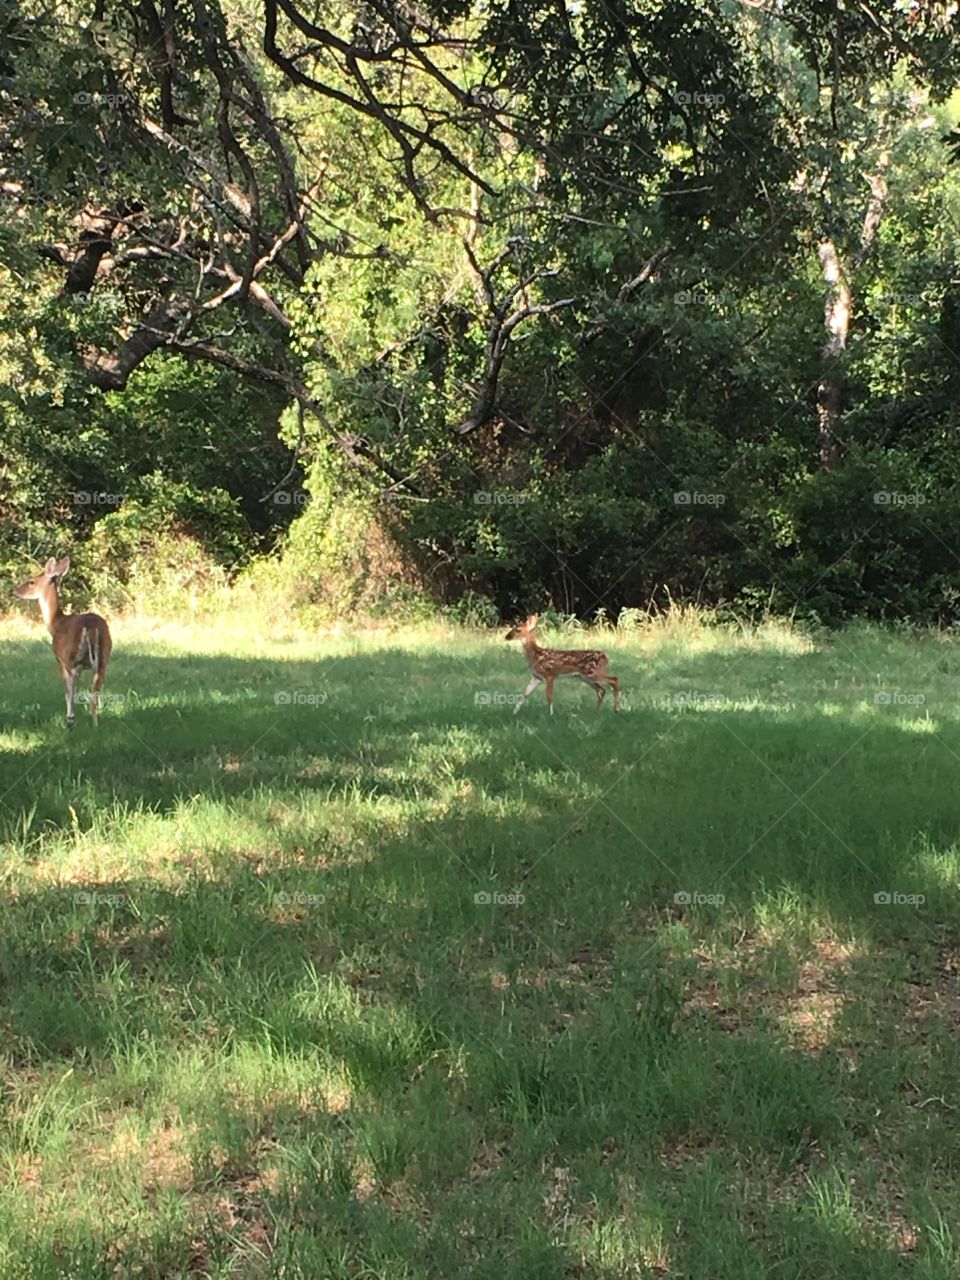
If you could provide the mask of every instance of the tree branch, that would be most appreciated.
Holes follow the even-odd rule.
[[[532,316],[546,314],[573,304],[576,299],[566,298],[550,303],[523,306],[514,310],[510,315],[506,314],[512,300],[537,280],[553,276],[555,271],[536,272],[510,289],[499,304],[494,299],[490,277],[510,249],[509,245],[485,272],[477,268],[490,304],[491,318],[485,349],[483,374],[473,407],[467,417],[453,429],[460,435],[468,434],[488,421],[495,409],[498,383],[511,335],[520,323]],[[469,256],[476,267],[476,259],[469,245],[465,245]]]
[[[622,306],[633,292],[656,275],[661,265],[669,255],[668,247],[662,247],[651,256],[637,275],[623,285],[619,291],[616,300],[616,306]],[[581,340],[581,345],[586,345],[594,340],[606,327],[607,322],[602,320],[594,323]]]

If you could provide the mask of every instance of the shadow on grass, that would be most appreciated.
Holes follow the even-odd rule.
[[[103,810],[167,813],[203,801],[225,821],[243,811],[244,840],[211,845],[177,892],[143,876],[32,889],[5,902],[0,971],[11,1067],[88,1071],[107,1108],[155,1092],[192,1127],[192,1192],[230,1197],[235,1223],[208,1222],[200,1244],[185,1226],[114,1251],[113,1264],[146,1259],[156,1275],[189,1274],[199,1247],[209,1274],[217,1252],[256,1247],[256,1231],[278,1222],[261,1274],[487,1276],[671,1274],[693,1276],[899,1276],[912,1249],[894,1239],[895,1211],[932,1224],[956,1191],[955,1120],[945,1105],[960,1085],[953,1045],[957,929],[954,778],[960,733],[951,713],[927,721],[815,693],[809,704],[738,706],[641,702],[643,671],[619,663],[632,705],[619,718],[566,688],[552,721],[538,701],[513,718],[511,706],[480,702],[461,661],[399,652],[337,660],[319,683],[301,665],[192,659],[195,686],[168,657],[139,660],[140,689],[157,689],[159,700],[116,704],[95,737],[85,724],[66,741],[38,718],[40,740],[0,761],[10,821],[93,832]],[[804,938],[823,926],[861,940],[803,973]],[[75,1275],[99,1274],[107,1233],[74,1249]],[[677,680],[713,687],[715,668],[686,659]],[[502,657],[489,684],[514,691],[517,664]],[[273,701],[291,689],[327,694],[322,705]],[[948,1274],[925,1239],[919,1275]],[[51,1274],[52,1242],[38,1242],[34,1275]],[[924,897],[923,904],[874,902],[877,891]],[[842,1186],[851,1169],[860,1185],[855,1203]],[[276,1186],[262,1178],[265,1163],[281,1171]],[[908,1188],[890,1187],[890,1160]],[[677,903],[678,893],[724,901]]]
[[[0,763],[0,831],[10,840],[25,832],[84,831],[112,810],[166,812],[200,796],[226,807],[262,795],[404,800],[416,794],[435,799],[443,817],[409,818],[406,838],[474,860],[483,849],[477,875],[516,878],[555,845],[584,856],[593,876],[616,876],[627,893],[717,892],[778,882],[801,889],[867,889],[866,906],[877,891],[925,893],[928,903],[944,893],[934,849],[952,846],[960,830],[953,781],[960,758],[960,728],[952,707],[876,707],[853,695],[845,704],[791,675],[792,661],[782,655],[749,655],[755,686],[758,664],[808,690],[805,702],[787,703],[781,691],[756,688],[732,703],[711,690],[718,677],[713,657],[699,665],[689,657],[652,681],[636,663],[624,672],[626,711],[592,710],[592,694],[578,684],[558,687],[558,713],[549,718],[540,693],[515,717],[509,702],[475,700],[513,697],[517,662],[499,653],[480,691],[470,662],[397,650],[315,664],[190,658],[188,681],[183,663],[169,657],[134,657],[135,688],[113,689],[96,732],[87,719],[66,734],[54,696],[26,704],[25,679],[8,684],[3,699],[8,728]],[[923,861],[922,883],[895,884],[912,857]],[[510,825],[517,817],[537,829],[521,837]],[[708,876],[708,884],[688,884],[692,874]],[[806,672],[810,654],[794,659]]]

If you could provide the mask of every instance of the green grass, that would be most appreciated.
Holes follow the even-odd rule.
[[[541,690],[516,717],[507,699],[527,683],[522,656],[497,635],[430,629],[297,636],[227,618],[186,628],[117,622],[106,709],[95,734],[84,707],[70,736],[46,633],[12,620],[0,632],[1,1041],[5,1095],[0,1113],[0,1274],[4,1277],[324,1277],[362,1280],[688,1277],[692,1280],[957,1276],[960,1264],[956,1206],[960,1197],[960,906],[960,649],[951,638],[858,628],[813,640],[776,625],[752,633],[681,626],[598,636],[624,686],[622,715],[579,684],[560,682],[551,719]],[[880,891],[923,896],[923,903],[875,903]]]

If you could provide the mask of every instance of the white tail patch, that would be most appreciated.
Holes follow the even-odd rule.
[[[98,639],[95,628],[82,628],[79,642],[74,660],[74,670],[89,667],[96,671],[98,666]]]

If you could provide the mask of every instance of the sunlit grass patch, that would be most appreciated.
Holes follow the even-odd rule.
[[[430,1276],[839,1276],[951,1275],[960,1261],[948,1223],[959,1184],[955,990],[960,972],[957,651],[949,639],[864,628],[811,636],[786,625],[709,627],[698,617],[591,632],[557,628],[546,643],[603,646],[624,685],[624,712],[594,711],[590,690],[564,682],[550,718],[541,692],[515,716],[508,698],[527,683],[523,657],[498,634],[433,627],[269,633],[237,615],[217,627],[122,619],[103,721],[65,733],[59,683],[43,633],[16,623],[7,631],[0,768],[0,991],[4,1092],[0,1123],[0,1264],[5,1275]]]

